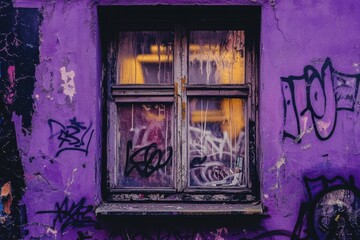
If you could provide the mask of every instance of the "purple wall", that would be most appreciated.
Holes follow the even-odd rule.
[[[360,239],[360,175],[356,174],[359,167],[360,103],[357,96],[360,77],[360,5],[357,0],[340,1],[334,0],[303,1],[231,0],[201,1],[180,0],[152,1],[148,0],[90,1],[50,1],[18,0],[11,6],[10,0],[0,4],[0,13],[4,13],[0,30],[1,105],[0,112],[0,170],[0,187],[3,198],[0,208],[0,235],[7,239],[82,239],[295,239],[303,238],[316,239]],[[265,216],[241,217],[207,217],[97,219],[93,210],[101,201],[99,169],[101,158],[101,63],[97,11],[98,5],[132,5],[172,4],[183,5],[262,5],[260,73],[260,154],[261,198],[267,211]],[[60,132],[68,126],[79,129],[78,139],[83,137],[84,145],[80,146],[62,142]],[[11,182],[11,194],[7,190],[7,182]],[[11,206],[9,211],[5,212],[6,206]],[[17,34],[11,38],[11,32]]]

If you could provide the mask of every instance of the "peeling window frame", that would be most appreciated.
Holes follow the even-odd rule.
[[[259,165],[258,102],[259,57],[260,35],[260,19],[261,11],[260,7],[249,6],[130,6],[106,7],[102,6],[98,8],[102,49],[103,79],[102,83],[104,96],[102,104],[103,108],[103,150],[101,190],[104,202],[113,205],[100,209],[97,213],[112,212],[117,214],[125,212],[135,212],[131,205],[144,206],[144,210],[138,210],[143,213],[164,214],[159,210],[164,203],[182,204],[198,203],[215,205],[216,212],[247,213],[253,211],[262,213],[262,208],[244,210],[243,206],[252,206],[259,205],[260,199]],[[189,96],[209,97],[214,95],[221,97],[238,97],[246,99],[245,117],[246,143],[246,178],[246,187],[239,189],[222,188],[214,189],[186,188],[187,164],[185,157],[187,150],[186,138],[187,122],[185,118],[187,114],[185,107]],[[116,177],[117,151],[117,143],[119,136],[117,130],[117,110],[116,105],[125,102],[136,101],[174,102],[176,121],[175,127],[176,137],[174,149],[176,148],[176,158],[181,164],[176,163],[175,180],[175,190],[163,189],[116,189],[110,186]],[[190,30],[245,30],[245,84],[231,85],[188,85],[188,34]],[[121,31],[156,31],[159,30],[171,30],[175,32],[174,43],[174,84],[158,86],[138,85],[124,85],[116,84],[117,78],[117,34]],[[146,210],[149,202],[158,206],[155,211]],[[223,203],[228,203],[232,206],[231,210],[225,210]],[[183,213],[188,214],[196,210],[182,210]],[[202,212],[208,213],[206,206]],[[236,208],[236,204],[240,203],[241,207]],[[150,19],[144,23],[143,19]]]

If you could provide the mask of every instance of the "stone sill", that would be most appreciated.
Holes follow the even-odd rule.
[[[104,203],[96,208],[95,212],[97,216],[115,216],[138,215],[169,215],[167,216],[176,215],[253,215],[255,214],[260,215],[264,214],[263,206],[259,203],[248,204],[212,203],[143,203]]]

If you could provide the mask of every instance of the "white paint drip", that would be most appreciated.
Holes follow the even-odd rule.
[[[69,178],[67,182],[67,186],[64,192],[66,195],[70,195],[70,193],[69,189],[72,184],[73,184],[74,180],[75,173],[77,170],[77,168],[76,168],[74,169],[73,169],[71,178]]]
[[[63,83],[60,85],[64,88],[63,93],[68,96],[69,96],[71,103],[72,101],[72,99],[76,93],[75,85],[74,81],[75,73],[76,72],[72,71],[67,72],[65,67],[62,67],[60,68],[61,78],[64,83]]]

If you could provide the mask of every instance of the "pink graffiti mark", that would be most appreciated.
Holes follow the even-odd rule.
[[[15,95],[15,66],[9,66],[8,69],[8,85],[6,88],[6,92],[4,96],[5,100],[5,103],[10,105],[13,103]]]

